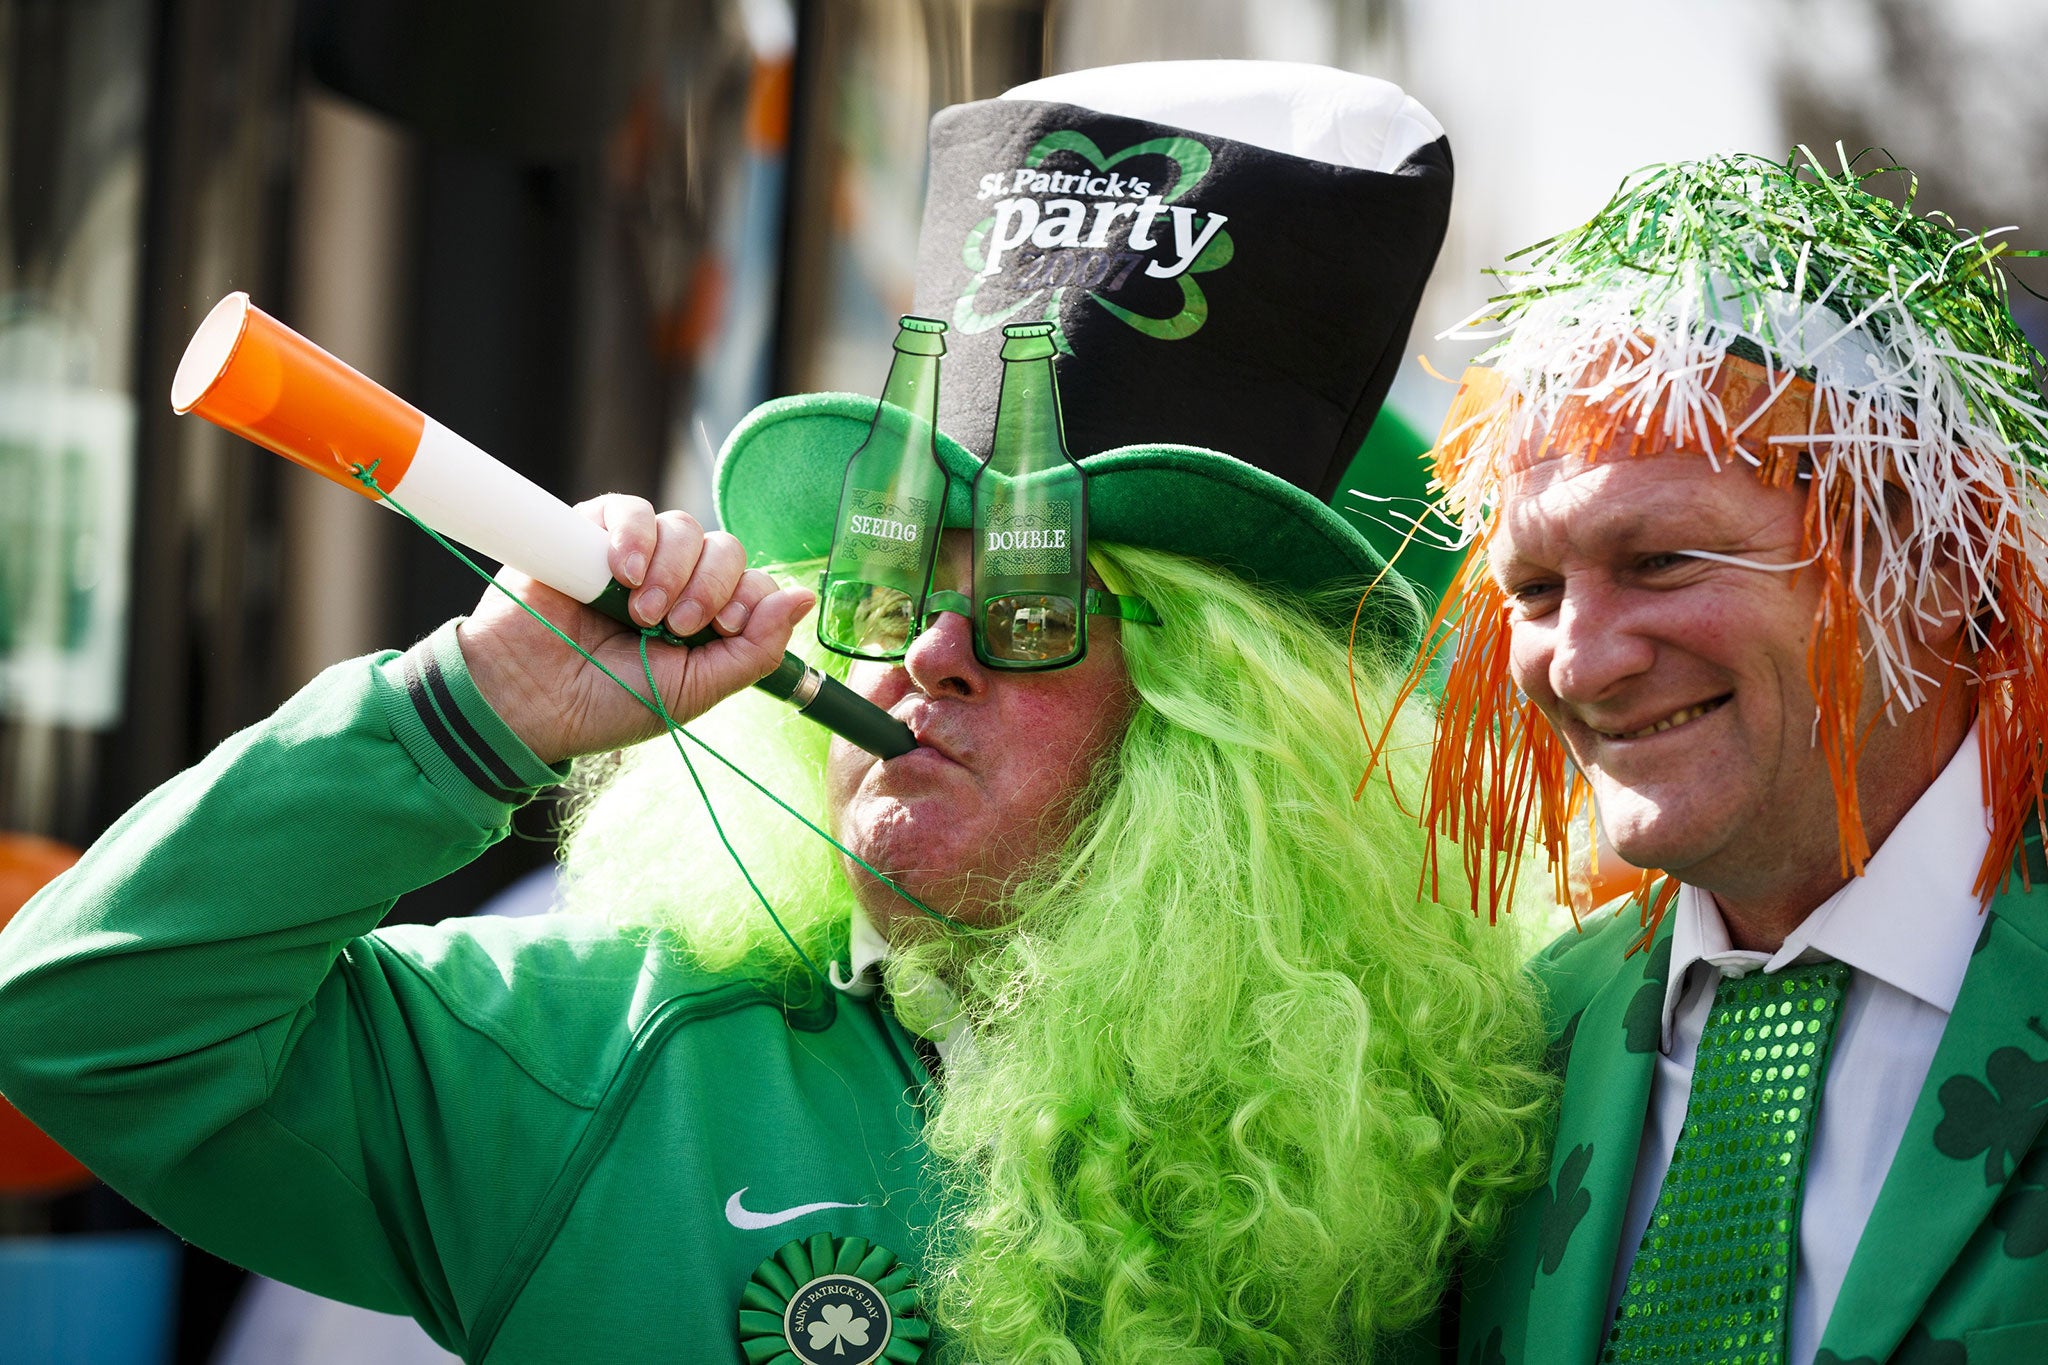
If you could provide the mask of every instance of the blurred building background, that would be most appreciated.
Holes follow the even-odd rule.
[[[413,640],[476,599],[468,572],[384,512],[167,407],[170,374],[198,318],[234,288],[524,472],[571,500],[610,488],[653,493],[708,517],[711,457],[741,413],[778,392],[879,385],[895,315],[909,306],[929,114],[1049,72],[1140,59],[1239,55],[1327,62],[1399,81],[1449,129],[1460,175],[1451,233],[1411,346],[1456,375],[1468,348],[1431,339],[1486,298],[1482,267],[1592,212],[1632,166],[1723,149],[1878,148],[1920,170],[1920,200],[1971,226],[2021,225],[2019,244],[2048,243],[2048,0],[844,0],[0,0],[0,840],[33,834],[82,846],[139,797],[333,661]],[[147,1226],[111,1193],[73,1180],[0,1190],[0,1320],[11,1244]],[[551,855],[550,808],[523,813],[520,838],[398,908],[410,920],[468,912]],[[187,1251],[172,1274],[176,1360],[212,1359],[240,1273]],[[1450,391],[1415,364],[1397,381],[1388,422],[1433,431]],[[383,1359],[375,1338],[359,1333],[323,1360]],[[2018,292],[2022,322],[2048,340],[2048,307]],[[2020,276],[2048,293],[2048,269],[2022,263]]]

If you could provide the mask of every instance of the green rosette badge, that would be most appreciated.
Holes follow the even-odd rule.
[[[749,1365],[866,1365],[878,1361],[914,1365],[922,1358],[931,1329],[919,1315],[919,1297],[912,1270],[886,1248],[859,1237],[838,1238],[821,1233],[786,1244],[759,1266],[741,1295],[738,1315],[739,1343]]]

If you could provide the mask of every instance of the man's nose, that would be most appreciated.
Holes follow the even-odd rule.
[[[1622,597],[1608,585],[1568,585],[1550,628],[1550,655],[1547,671],[1551,689],[1562,701],[1576,706],[1607,700],[1621,685],[1648,671],[1655,657],[1655,645],[1642,633]]]
[[[916,685],[927,695],[974,699],[986,692],[990,680],[989,671],[978,661],[973,648],[972,627],[968,617],[956,611],[946,610],[930,613],[922,630],[909,645],[902,664]]]

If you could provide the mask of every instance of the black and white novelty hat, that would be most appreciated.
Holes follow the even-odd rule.
[[[1307,591],[1375,577],[1383,561],[1325,502],[1359,449],[1387,391],[1448,219],[1452,160],[1439,123],[1390,82],[1308,64],[1201,60],[1137,64],[1061,74],[937,114],[930,130],[930,186],[919,240],[916,311],[950,322],[940,396],[941,458],[955,479],[946,525],[969,526],[968,485],[993,436],[1003,324],[1042,320],[1057,323],[1057,369],[1069,447],[1089,472],[1091,536],[1188,553],[1269,583]],[[787,562],[826,554],[845,459],[863,440],[875,400],[814,393],[765,404],[734,430],[721,459],[718,498],[727,525],[762,559]]]

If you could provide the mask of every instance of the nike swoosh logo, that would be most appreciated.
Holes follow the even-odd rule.
[[[816,1212],[831,1209],[860,1208],[866,1207],[865,1203],[823,1202],[811,1203],[773,1212],[759,1213],[748,1210],[742,1206],[742,1197],[750,1187],[743,1187],[731,1195],[725,1206],[725,1217],[733,1227],[743,1230],[756,1230],[770,1228]]]

